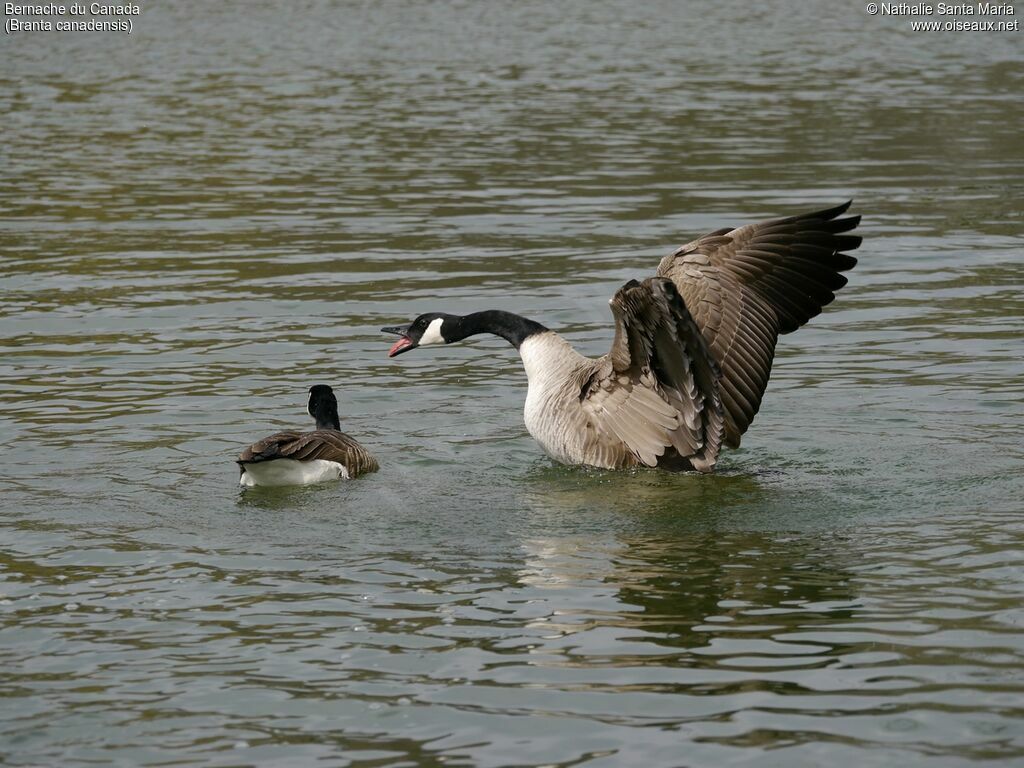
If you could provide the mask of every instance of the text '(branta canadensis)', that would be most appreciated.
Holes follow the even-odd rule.
[[[307,412],[315,419],[316,427],[314,431],[282,431],[267,437],[246,448],[237,459],[240,469],[240,484],[244,486],[266,486],[303,485],[338,479],[349,479],[365,473],[377,471],[379,467],[375,458],[354,439],[340,430],[337,400],[331,388],[326,385],[315,385],[309,389]]]
[[[609,300],[617,328],[610,353],[596,359],[581,356],[559,335],[540,324],[510,312],[491,310],[460,316],[434,312],[421,315],[408,326],[382,328],[401,337],[389,350],[390,358],[424,345],[452,343],[476,334],[490,333],[508,340],[520,353],[529,383],[524,413],[526,428],[552,458],[562,463],[607,468],[642,466],[708,472],[714,469],[722,443],[735,449],[757,413],[768,382],[778,335],[795,331],[829,304],[848,280],[841,273],[855,267],[856,259],[846,253],[860,247],[861,237],[847,234],[859,224],[860,216],[839,218],[852,204],[848,202],[832,209],[715,231],[677,249],[661,261],[655,277],[627,283]]]

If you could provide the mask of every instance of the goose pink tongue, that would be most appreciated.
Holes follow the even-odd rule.
[[[412,345],[412,341],[407,337],[401,337],[390,349],[388,354],[389,358],[394,356],[404,349]]]

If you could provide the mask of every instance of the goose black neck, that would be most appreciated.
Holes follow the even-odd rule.
[[[446,341],[457,341],[476,334],[489,333],[504,338],[518,350],[523,341],[530,336],[547,331],[546,326],[513,313],[499,310],[488,310],[459,317],[453,324],[454,336],[445,333]]]
[[[327,403],[323,403],[314,409],[313,415],[316,421],[316,430],[333,430],[340,431],[340,424],[337,406]]]

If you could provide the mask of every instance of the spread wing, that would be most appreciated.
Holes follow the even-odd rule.
[[[861,217],[837,218],[851,206],[849,202],[831,209],[713,232],[683,246],[661,261],[657,275],[673,280],[721,369],[721,398],[726,411],[725,444],[735,448],[758,411],[769,379],[777,337],[801,327],[835,298],[834,293],[848,282],[841,273],[855,267],[856,259],[843,252],[856,249],[862,241],[859,236],[843,234],[857,227]]]
[[[609,302],[617,324],[612,349],[583,388],[580,402],[599,438],[616,437],[645,465],[654,466],[676,455],[689,461],[695,470],[710,471],[715,464],[722,439],[724,417],[717,384],[719,372],[705,342],[671,280],[651,278],[639,283],[633,280],[622,287]]]
[[[278,459],[291,459],[301,461],[321,459],[342,464],[352,477],[362,473],[376,471],[379,467],[373,456],[354,439],[343,432],[329,429],[306,432],[283,431],[262,439],[245,449],[237,460],[240,465]]]

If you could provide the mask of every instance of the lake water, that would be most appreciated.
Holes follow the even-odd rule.
[[[887,766],[1024,765],[1024,475],[1022,33],[910,33],[908,19],[867,15],[861,3],[579,3],[164,3],[145,6],[131,33],[20,33],[0,38],[0,428],[0,761],[10,765],[230,765]],[[725,453],[714,476],[574,470],[553,465],[524,431],[525,378],[514,350],[493,338],[386,359],[391,339],[377,330],[430,311],[514,310],[562,331],[588,355],[606,352],[613,332],[606,301],[625,280],[648,275],[673,247],[716,228],[832,205],[853,196],[865,240],[848,286],[820,318],[782,342],[762,410],[739,450]],[[233,459],[243,445],[280,427],[305,425],[306,388],[316,382],[336,387],[345,428],[379,457],[381,472],[348,484],[240,493]]]

